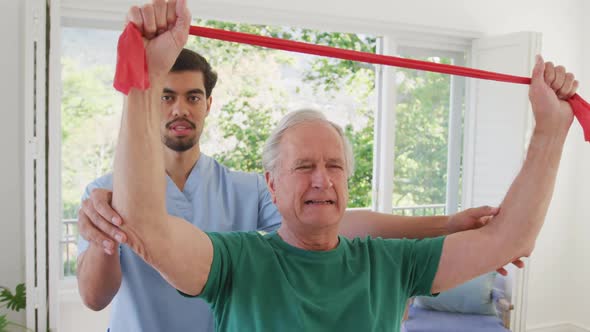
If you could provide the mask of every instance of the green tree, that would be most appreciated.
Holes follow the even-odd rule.
[[[396,108],[396,118],[397,122],[395,146],[394,206],[401,206],[444,203],[446,198],[448,122],[449,111],[450,79],[448,75],[412,70],[400,69],[399,73],[404,79],[398,87],[398,100]],[[441,59],[445,63],[449,63],[449,59]],[[432,57],[429,61],[436,61]]]
[[[373,145],[373,110],[369,105],[369,96],[374,93],[374,70],[372,66],[356,62],[318,57],[314,57],[303,73],[304,84],[312,85],[315,91],[324,91],[330,99],[344,91],[355,98],[357,104],[356,117],[365,118],[361,127],[357,123],[346,125],[346,133],[354,146],[356,163],[355,172],[351,180],[349,207],[365,207],[371,204]],[[260,157],[263,144],[279,118],[288,110],[284,108],[286,92],[282,91],[272,100],[265,99],[264,106],[251,102],[265,89],[262,85],[269,79],[251,72],[250,81],[232,93],[228,100],[221,108],[220,113],[212,126],[221,129],[223,139],[232,141],[228,148],[214,154],[218,160],[229,167],[246,171],[262,172]],[[360,35],[343,33],[327,33],[306,29],[281,28],[266,26],[228,23],[215,21],[201,21],[200,24],[233,31],[245,32],[363,51],[375,52],[375,38]],[[270,66],[273,61],[277,65],[290,65],[294,63],[293,54],[233,43],[230,47],[224,42],[205,39],[194,39],[189,46],[209,58],[215,68],[223,68],[231,64],[233,72],[244,66],[244,59],[256,57],[266,66]],[[220,75],[220,80],[234,79],[237,75]],[[304,87],[298,86],[296,93],[302,91]]]
[[[235,146],[231,152],[215,154],[215,158],[223,164],[233,169],[239,169],[244,171],[262,173],[261,156],[264,143],[270,134],[271,130],[276,124],[272,121],[271,114],[272,110],[253,108],[247,101],[242,99],[240,105],[236,105],[236,101],[231,101],[223,106],[220,116],[220,128],[224,134],[224,138],[232,137],[237,141]]]
[[[76,218],[81,195],[85,187],[89,182],[111,170],[113,156],[118,126],[118,115],[121,109],[121,98],[112,88],[112,77],[113,69],[106,66],[97,66],[82,68],[72,59],[64,58],[62,62],[62,108],[61,112],[62,134],[62,190],[63,212],[64,218]]]

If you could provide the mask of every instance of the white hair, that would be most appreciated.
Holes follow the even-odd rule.
[[[273,131],[265,143],[262,154],[262,164],[265,170],[272,174],[276,171],[280,159],[279,146],[282,138],[284,134],[288,129],[304,123],[315,122],[322,122],[330,125],[338,132],[343,144],[345,161],[347,176],[351,177],[354,171],[354,157],[352,147],[349,141],[346,137],[342,128],[338,125],[327,119],[324,114],[316,110],[308,109],[304,109],[295,111],[289,113],[283,117],[277,126]]]

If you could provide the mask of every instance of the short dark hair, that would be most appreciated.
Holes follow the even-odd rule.
[[[206,96],[207,97],[211,96],[212,91],[216,84],[217,80],[217,73],[212,68],[205,58],[199,54],[189,49],[183,48],[170,71],[171,72],[194,71],[201,72],[204,77],[204,81]]]

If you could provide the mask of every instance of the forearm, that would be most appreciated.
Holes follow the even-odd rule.
[[[512,184],[501,205],[500,212],[489,226],[481,230],[489,232],[502,243],[497,245],[509,251],[506,255],[506,259],[513,255],[527,256],[532,251],[534,244],[543,224],[554,189],[556,177],[566,135],[547,136],[534,134],[531,140],[523,166]]]
[[[156,79],[151,81],[152,87],[144,92],[133,88],[126,99],[125,106],[123,111],[120,132],[116,152],[113,179],[113,192],[112,205],[125,222],[121,228],[128,236],[128,245],[150,264],[153,259],[150,255],[159,251],[158,245],[167,214],[165,204],[165,171],[163,157],[163,149],[159,134],[160,106],[159,100],[162,88],[160,81]]]
[[[344,216],[340,229],[340,234],[350,238],[366,236],[388,238],[423,238],[440,236],[450,234],[447,225],[449,216],[400,216],[369,211],[347,211]]]
[[[486,226],[476,230],[456,233],[448,236],[445,240],[437,274],[433,286],[433,292],[438,292],[457,285],[512,261],[517,258],[530,255],[539,232],[543,224],[548,207],[553,191],[565,136],[552,137],[534,135],[532,139],[522,168],[510,188],[501,205],[499,214]]]
[[[111,301],[116,294],[120,286],[122,277],[119,257],[118,253],[111,255],[106,255],[102,249],[91,243],[87,250],[78,257],[77,272],[78,287],[81,298],[87,307],[93,310],[98,311],[104,309]]]
[[[169,215],[166,210],[165,175],[163,145],[160,139],[159,125],[160,121],[160,98],[162,86],[157,79],[152,79],[152,87],[146,91],[132,90],[129,95],[123,115],[115,162],[113,200],[113,206],[125,221],[123,230],[127,233],[129,246],[143,259],[160,273],[171,285],[184,292],[193,295],[199,294],[208,277],[213,255],[212,245],[207,235],[196,227],[182,219]]]

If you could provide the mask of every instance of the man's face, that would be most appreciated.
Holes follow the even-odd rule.
[[[273,199],[286,223],[296,223],[295,227],[306,227],[313,229],[333,226],[339,223],[344,213],[348,201],[347,173],[343,142],[335,129],[327,123],[317,121],[298,125],[287,130],[281,140],[278,165],[274,175],[267,174],[267,179]]]
[[[161,135],[163,143],[172,150],[179,152],[187,151],[198,143],[204,126],[205,119],[209,113],[212,99],[213,98],[205,96],[204,78],[202,73],[197,71],[184,71],[180,72],[171,72],[167,75],[161,99],[162,116]]]

